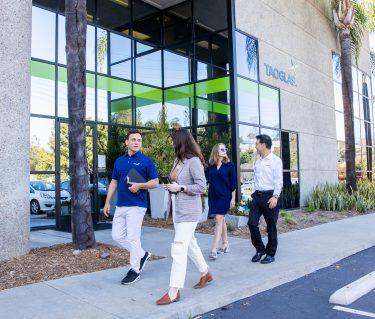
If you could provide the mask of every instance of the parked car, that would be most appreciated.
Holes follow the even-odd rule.
[[[39,212],[47,212],[55,210],[55,184],[51,182],[41,181],[30,181],[30,213],[35,214]],[[62,189],[60,196],[61,204],[65,204],[71,202],[71,197],[69,193],[63,190]]]
[[[98,194],[99,198],[100,208],[103,208],[104,206],[107,195],[107,189],[105,185],[99,182],[98,183]],[[70,181],[68,180],[61,183],[61,189],[66,191],[69,192],[70,195],[71,193]],[[89,185],[89,189],[92,194],[93,191],[93,184],[90,183]]]

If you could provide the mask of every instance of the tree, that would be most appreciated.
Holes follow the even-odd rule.
[[[89,183],[88,168],[86,152],[86,47],[87,22],[86,17],[86,0],[66,0],[65,4],[66,26],[67,81],[68,87],[69,140],[69,167],[72,201],[71,209],[72,215],[72,233],[73,245],[75,249],[86,249],[96,246],[96,244],[91,213],[91,204],[89,192]]]
[[[355,166],[355,146],[354,133],[353,110],[352,74],[352,49],[357,57],[360,49],[364,26],[361,18],[361,8],[350,0],[332,0],[333,18],[338,34],[341,52],[341,67],[342,89],[345,135],[345,149],[346,171],[346,184],[347,188],[350,193],[357,190]],[[358,17],[356,19],[356,13]]]
[[[164,176],[169,175],[175,158],[175,152],[172,145],[170,137],[169,124],[166,119],[166,112],[164,104],[162,109],[159,113],[159,117],[157,123],[152,123],[154,131],[144,135],[143,142],[143,152],[154,160],[157,169],[160,176]]]

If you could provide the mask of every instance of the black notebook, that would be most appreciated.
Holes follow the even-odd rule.
[[[127,175],[127,177],[125,179],[125,183],[131,182],[138,183],[145,183],[146,181],[142,175],[134,168],[131,168]]]

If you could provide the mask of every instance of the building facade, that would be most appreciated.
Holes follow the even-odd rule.
[[[273,151],[282,158],[284,171],[284,188],[281,200],[284,208],[304,206],[313,187],[321,183],[337,183],[344,166],[342,154],[343,130],[342,102],[339,71],[339,51],[336,33],[330,19],[329,6],[322,1],[306,0],[275,1],[265,0],[87,0],[87,44],[86,48],[87,82],[86,114],[88,158],[93,211],[97,217],[105,199],[109,173],[113,164],[114,150],[130,127],[138,127],[150,135],[164,114],[169,128],[185,127],[190,129],[199,143],[206,158],[215,143],[222,142],[228,146],[238,174],[238,199],[247,200],[252,192],[253,164],[256,158],[255,136],[261,133],[270,135],[273,140]],[[69,191],[68,162],[68,126],[65,42],[65,4],[63,0],[33,0],[32,12],[30,130],[30,181],[51,181],[56,189],[56,198],[43,209],[56,211],[57,227],[61,229],[63,216],[70,215],[59,190]],[[358,177],[372,177],[374,130],[368,37],[363,42],[359,64],[353,67],[357,156]],[[36,212],[43,208],[40,203],[31,207]]]

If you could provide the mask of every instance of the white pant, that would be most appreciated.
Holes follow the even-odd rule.
[[[198,270],[202,273],[208,269],[208,265],[205,261],[200,248],[194,235],[195,230],[198,222],[183,222],[179,223],[174,223],[175,233],[174,241],[171,246],[171,255],[173,260],[170,278],[170,287],[183,288],[185,280],[186,275],[187,259],[187,255],[193,261]]]
[[[115,212],[112,225],[112,236],[113,240],[117,242],[120,246],[128,251],[130,255],[130,264],[133,270],[139,273],[140,263],[140,259],[144,256],[145,252],[142,248],[140,239],[141,235],[141,228],[143,220],[146,210],[146,208],[142,207],[120,207],[116,206]]]

